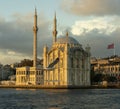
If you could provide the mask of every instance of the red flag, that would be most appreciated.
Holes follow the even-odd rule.
[[[114,43],[113,43],[109,45],[108,45],[107,49],[114,49]]]

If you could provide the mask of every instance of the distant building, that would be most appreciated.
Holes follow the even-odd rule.
[[[1,66],[0,67],[0,80],[8,80],[9,76],[10,76],[15,74],[15,70],[9,65],[3,65]]]
[[[112,57],[105,58],[95,59],[95,58],[91,60],[91,64],[93,69],[96,74],[98,74],[99,73],[108,75],[118,77],[116,76],[120,76],[120,57],[116,56],[112,56]]]

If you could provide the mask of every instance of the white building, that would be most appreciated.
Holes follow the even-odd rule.
[[[85,50],[82,47],[82,46],[78,41],[71,37],[70,38],[67,31],[66,36],[57,38],[57,28],[56,24],[57,20],[56,21],[56,16],[55,14],[54,22],[53,39],[53,44],[51,48],[49,50],[47,46],[44,47],[43,58],[43,67],[46,68],[50,68],[49,66],[56,61],[56,58],[58,61],[54,66],[52,70],[48,70],[44,71],[44,85],[57,85],[74,86],[89,86],[90,84],[90,48],[88,45]]]
[[[17,68],[16,71],[16,85],[32,85],[30,84],[34,85],[38,85],[42,84],[43,86],[43,70],[42,72],[41,68],[31,67],[20,67],[22,68]]]

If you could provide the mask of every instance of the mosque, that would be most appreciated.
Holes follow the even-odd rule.
[[[34,62],[33,67],[28,68],[28,67],[21,68],[17,68],[16,71],[16,85],[26,85],[29,83],[36,85],[53,86],[90,86],[90,48],[87,44],[87,46],[84,51],[81,44],[76,40],[73,37],[69,36],[68,32],[66,32],[66,35],[58,38],[57,35],[57,24],[56,13],[54,17],[53,37],[53,42],[51,48],[47,48],[49,47],[46,45],[44,46],[43,51],[43,68],[38,68],[37,63],[36,65],[37,57],[37,33],[38,29],[37,24],[37,13],[35,9],[34,22],[33,33],[34,31],[33,57]]]

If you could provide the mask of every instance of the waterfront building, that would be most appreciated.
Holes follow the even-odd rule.
[[[34,85],[43,84],[43,72],[42,67],[38,66],[37,65],[37,33],[38,29],[37,24],[37,11],[35,8],[34,22],[33,31],[34,35],[33,40],[33,67],[27,67],[29,66],[24,67],[16,68],[16,85],[26,85],[30,84]]]
[[[61,37],[57,38],[57,21],[56,16],[55,14],[54,20],[53,37],[53,43],[51,48],[48,48],[47,45],[44,47],[43,56],[43,67],[46,68],[50,68],[51,65],[53,69],[51,70],[45,70],[44,73],[44,85],[57,85],[74,86],[89,86],[90,84],[90,48],[87,44],[87,46],[85,50],[83,49],[81,44],[76,40],[73,37],[69,36],[68,32],[66,32],[66,35]],[[53,67],[52,65],[55,63],[55,64]]]
[[[32,67],[19,67],[21,68],[17,68],[16,71],[16,85],[32,85],[30,84],[34,85],[38,85],[42,84],[43,86],[43,73],[41,69],[42,68]]]
[[[101,74],[109,75],[110,76],[119,77],[120,75],[120,57],[118,56],[110,56],[112,57],[102,58],[97,59],[95,58],[91,60],[91,64],[92,68],[95,73],[96,74],[100,73]]]
[[[48,48],[46,44],[43,49],[43,67],[38,67],[36,61],[37,63],[37,33],[38,29],[37,24],[37,13],[35,9],[34,23],[33,32],[34,32],[33,57],[33,67],[26,67],[16,68],[16,85],[26,85],[30,84],[34,85],[38,85],[38,84],[46,86],[56,86],[54,85],[61,86],[90,86],[90,48],[88,44],[84,51],[81,44],[75,39],[74,38],[69,36],[68,32],[66,32],[66,35],[62,37],[57,38],[57,24],[56,13],[54,19],[53,39],[53,43],[51,47],[52,48]]]

